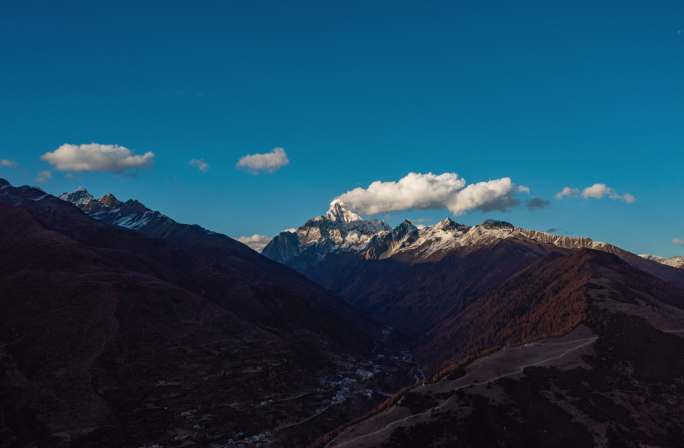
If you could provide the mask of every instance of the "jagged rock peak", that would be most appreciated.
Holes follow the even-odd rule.
[[[350,210],[343,202],[335,200],[331,202],[330,207],[325,216],[325,217],[331,221],[348,223],[357,221],[361,221],[364,219],[359,215]]]
[[[458,223],[447,217],[434,225],[433,228],[439,230],[447,231],[451,231],[465,228],[466,226]]]
[[[143,213],[150,211],[144,204],[139,201],[135,199],[128,199],[124,204],[126,208],[132,212]]]
[[[111,208],[119,206],[121,203],[113,194],[109,193],[105,195],[100,199],[100,203],[105,206]]]
[[[406,235],[410,233],[417,233],[418,229],[415,225],[408,220],[406,218],[402,223],[395,227],[392,231],[392,238],[395,240],[401,239]]]
[[[67,193],[60,194],[59,199],[70,202],[76,205],[85,205],[90,202],[95,200],[94,196],[89,193],[88,190],[83,187],[77,187],[74,191]]]

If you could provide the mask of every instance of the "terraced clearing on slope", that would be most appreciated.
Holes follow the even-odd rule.
[[[453,380],[446,379],[434,384],[423,384],[415,387],[392,407],[341,433],[326,446],[333,447],[371,447],[381,445],[398,428],[426,422],[437,412],[450,409],[450,398],[458,391],[469,387],[487,384],[502,378],[522,375],[525,368],[535,366],[552,366],[563,370],[587,365],[580,358],[592,350],[592,345],[597,338],[588,327],[580,326],[567,335],[557,338],[551,338],[517,347],[506,347],[488,356],[478,359],[467,367],[465,375]]]
[[[384,410],[340,431],[326,446],[331,447],[390,447],[394,448],[459,446],[555,447],[630,446],[680,446],[682,432],[681,416],[684,412],[684,347],[682,340],[684,327],[656,329],[645,318],[593,309],[587,323],[565,336],[502,349],[471,364],[463,370],[454,372],[459,377],[445,378],[434,384],[414,387]]]

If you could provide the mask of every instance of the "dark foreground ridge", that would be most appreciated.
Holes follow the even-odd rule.
[[[365,221],[339,204],[295,231],[280,234],[267,252],[291,267],[267,259],[231,238],[194,226],[181,224],[135,200],[122,201],[109,194],[97,200],[82,188],[59,199],[33,187],[14,187],[0,179],[0,405],[0,447],[332,447],[491,447],[679,446],[684,430],[684,296],[682,271],[587,238],[569,238],[517,228],[501,220],[470,227],[446,219],[426,229],[406,221],[393,229],[378,221]]]
[[[92,219],[71,204],[30,187],[14,188],[4,181],[0,183],[0,307],[0,447],[30,446],[77,447],[204,446],[253,446],[255,442],[286,446],[300,445],[385,399],[379,392],[389,393],[410,381],[411,357],[387,351],[383,329],[358,315],[349,305],[286,267],[270,261],[230,238],[193,226],[183,226],[165,217],[165,237],[154,237]]]

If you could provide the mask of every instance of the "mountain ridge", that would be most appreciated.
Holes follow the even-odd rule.
[[[431,226],[417,226],[407,220],[392,228],[381,221],[365,220],[339,202],[293,231],[279,234],[262,256],[233,239],[195,225],[184,225],[134,199],[122,201],[109,193],[98,199],[82,188],[57,198],[32,187],[14,187],[0,178],[0,217],[5,226],[0,238],[0,304],[6,312],[0,319],[1,396],[8,398],[9,419],[0,420],[0,433],[20,442],[37,441],[62,448],[76,441],[83,446],[143,446],[148,442],[208,444],[239,433],[227,446],[305,446],[314,437],[370,410],[369,405],[409,384],[400,378],[409,377],[415,384],[391,398],[374,413],[324,437],[326,446],[436,446],[467,441],[479,446],[608,446],[618,439],[668,447],[684,430],[672,415],[681,409],[682,347],[677,333],[684,330],[684,290],[677,284],[681,270],[588,238],[572,238],[517,227],[505,221],[489,220],[470,227],[447,218]],[[385,351],[387,336],[397,334],[410,343],[418,362],[403,347],[401,353]],[[54,384],[71,384],[70,388],[53,389]]]
[[[95,219],[74,205],[32,187],[15,187],[0,179],[0,249],[0,304],[4,310],[0,318],[0,398],[3,410],[0,422],[0,446],[33,444],[58,447],[76,446],[137,447],[152,443],[215,443],[259,437],[270,443],[297,444],[338,421],[343,413],[372,404],[379,396],[367,396],[367,382],[404,381],[408,363],[393,357],[375,358],[382,350],[380,327],[359,314],[339,298],[295,272],[260,255],[230,238],[166,220],[162,239],[157,226],[142,225],[155,236]],[[322,422],[305,420],[324,405],[341,411]],[[381,371],[383,376],[356,379],[357,365]],[[339,376],[355,378],[350,384],[334,380]],[[279,430],[299,418],[302,422],[287,430]],[[276,400],[266,408],[259,403]]]
[[[573,253],[553,254],[529,266],[460,312],[454,313],[433,330],[441,335],[431,340],[433,344],[444,344],[450,351],[428,348],[454,362],[444,366],[431,380],[415,385],[389,400],[375,412],[328,435],[317,446],[354,448],[382,446],[411,447],[415,446],[436,447],[463,444],[467,446],[568,446],[678,446],[684,426],[678,416],[683,409],[684,349],[681,337],[684,331],[684,290],[637,269],[615,255],[591,249],[582,249]]]
[[[306,258],[319,260],[329,254],[343,252],[356,253],[366,259],[377,260],[393,258],[413,263],[438,261],[454,250],[490,245],[504,239],[515,239],[527,244],[551,245],[563,249],[575,249],[588,248],[616,254],[631,264],[669,281],[684,285],[684,278],[681,271],[669,270],[678,266],[653,257],[642,257],[608,243],[597,241],[587,237],[558,235],[551,233],[517,227],[507,222],[489,219],[480,224],[472,226],[456,223],[450,218],[446,218],[431,226],[416,226],[407,219],[393,229],[381,221],[367,221],[355,214],[354,225],[331,218],[345,212],[344,204],[335,201],[330,208],[337,210],[312,219],[293,231],[282,232],[274,237],[262,252],[266,256],[305,272]]]

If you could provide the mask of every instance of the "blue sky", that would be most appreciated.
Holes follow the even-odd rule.
[[[684,3],[680,1],[530,2],[145,2],[23,2],[4,6],[0,21],[0,158],[17,162],[17,167],[0,167],[0,175],[17,184],[34,184],[39,171],[50,170],[52,177],[40,186],[55,194],[83,184],[96,194],[111,192],[123,199],[133,196],[183,222],[195,223],[235,236],[257,233],[271,235],[325,211],[332,197],[375,180],[396,181],[410,172],[455,172],[471,182],[509,177],[552,204],[534,212],[520,206],[508,212],[472,213],[457,217],[460,222],[475,223],[491,217],[542,230],[550,228],[612,242],[634,251],[669,255],[682,254],[684,247],[672,244],[673,238],[684,238],[684,181]],[[40,157],[64,144],[94,143],[122,145],[136,153],[154,152],[154,165],[121,173],[60,171]],[[598,182],[638,197],[633,205],[614,200],[553,199],[564,186],[583,188]],[[291,163],[274,172],[255,175],[234,166],[243,155],[268,152],[276,147],[284,148]],[[430,222],[450,214],[445,210],[395,212],[386,217],[392,224],[406,217]],[[202,158],[210,165],[205,174],[189,166],[189,160]]]

